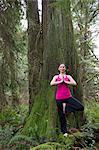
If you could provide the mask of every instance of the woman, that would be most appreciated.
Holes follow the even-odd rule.
[[[81,111],[85,110],[84,109],[84,106],[76,99],[72,96],[69,88],[68,85],[74,85],[76,86],[77,84],[75,80],[69,75],[67,75],[65,71],[66,71],[66,68],[64,64],[60,64],[59,68],[58,69],[60,73],[59,75],[55,75],[50,83],[51,86],[57,85],[57,88],[55,97],[58,109],[58,113],[61,127],[61,131],[64,135],[65,136],[69,135],[67,133],[67,125],[64,111],[63,106],[65,105],[63,105],[64,103],[67,104],[66,106],[65,113],[66,111],[66,110],[70,112]],[[67,106],[68,105],[68,108]]]

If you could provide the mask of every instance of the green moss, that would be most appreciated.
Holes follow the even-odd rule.
[[[45,136],[49,139],[54,135],[55,135],[56,123],[56,115],[57,117],[55,102],[54,96],[55,88],[53,88],[47,85],[42,85],[42,89],[41,90],[36,97],[35,100],[31,113],[28,118],[27,117],[26,123],[21,133],[29,136],[37,136],[42,137],[42,136],[46,137]]]
[[[73,135],[74,137],[80,139],[85,137],[87,135],[83,132],[79,132],[79,131],[75,133],[73,133]]]
[[[43,133],[45,128],[46,130],[46,123],[48,114],[47,116],[47,109],[49,109],[45,107],[47,107],[45,103],[45,99],[43,95],[39,96],[37,96],[35,100],[35,102],[30,115],[27,119],[25,126],[22,132],[26,134],[29,134],[30,136],[35,134],[37,131],[39,135],[41,131],[42,133],[42,125],[43,127]],[[43,116],[45,120],[43,123]],[[45,115],[46,113],[46,117]]]
[[[50,142],[42,144],[30,149],[31,150],[54,150],[58,149],[62,150],[66,149],[64,148],[66,147],[58,143],[54,142]]]

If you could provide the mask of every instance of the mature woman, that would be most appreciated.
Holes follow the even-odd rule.
[[[76,81],[69,75],[66,74],[66,68],[64,64],[60,64],[59,68],[58,69],[60,73],[57,75],[55,75],[50,83],[51,86],[57,85],[57,88],[55,97],[58,109],[58,113],[61,127],[61,132],[65,135],[63,136],[67,136],[68,135],[67,130],[67,125],[65,116],[66,108],[64,112],[63,105],[64,103],[69,105],[71,107],[66,107],[68,112],[82,111],[84,110],[84,106],[75,98],[72,96],[69,88],[68,85],[77,85]]]

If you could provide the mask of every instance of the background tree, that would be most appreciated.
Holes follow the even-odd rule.
[[[14,105],[18,104],[18,85],[16,80],[17,76],[16,67],[16,55],[17,49],[15,36],[17,29],[17,25],[19,24],[20,18],[20,2],[16,1],[18,0],[11,1],[7,0],[9,1],[1,1],[1,5],[0,10],[1,11],[0,16],[0,23],[1,21],[0,27],[0,31],[2,47],[2,54],[1,52],[3,59],[3,63],[4,61],[3,68],[4,66],[3,70],[5,70],[5,74],[2,81],[1,81],[5,87],[3,90],[4,91],[6,91],[9,85],[12,95],[12,101],[13,105]],[[7,76],[8,74],[8,78]]]
[[[25,75],[24,73],[27,68],[27,59],[26,52],[27,54],[26,44],[27,46],[26,39],[26,33],[22,31],[21,26],[20,20],[21,20],[23,13],[22,15],[22,11],[21,2],[16,0],[12,1],[12,0],[3,1],[3,0],[0,3],[0,45],[1,43],[0,50],[0,54],[1,60],[0,58],[1,64],[1,81],[0,81],[2,86],[1,87],[1,95],[5,95],[0,98],[3,99],[1,104],[2,107],[4,102],[5,105],[12,105],[16,106],[19,104],[20,94],[20,89],[22,86],[22,80],[20,79],[22,78],[25,78],[26,81]],[[24,61],[25,67],[21,68],[20,68],[22,65]],[[24,71],[20,78],[20,72]],[[24,69],[22,71],[21,70],[21,69]],[[25,82],[24,82],[24,83],[28,84]],[[25,62],[24,60],[25,58]],[[28,92],[27,93],[28,95]]]
[[[94,37],[93,36],[92,29],[93,31],[93,26],[98,16],[99,6],[99,2],[96,0],[91,0],[87,1],[81,0],[83,1],[73,1],[72,4],[72,9],[73,19],[74,17],[73,22],[75,25],[76,42],[77,44],[78,54],[80,58],[80,76],[84,91],[83,92],[84,98],[89,98],[89,95],[93,96],[90,94],[92,93],[94,93],[95,96],[96,92],[92,90],[91,93],[89,93],[89,88],[92,87],[93,83],[94,83],[94,79],[97,80],[98,72],[97,72],[98,70],[94,68],[97,66],[98,66],[98,59],[95,55],[93,49],[94,46],[93,41]],[[94,75],[93,81],[92,79],[88,86],[87,83],[88,79],[93,77]],[[94,89],[96,89],[95,87]]]

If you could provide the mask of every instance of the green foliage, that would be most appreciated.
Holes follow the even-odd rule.
[[[93,126],[95,130],[97,126],[98,129],[97,123],[97,119],[98,107],[97,102],[93,101],[93,103],[89,101],[85,101],[85,111],[87,119],[86,124],[82,127],[83,131],[84,132],[77,132],[67,136],[69,137],[65,137],[61,134],[57,135],[57,137],[52,135],[55,133],[53,131],[51,122],[52,118],[50,110],[49,103],[52,103],[53,99],[49,99],[53,97],[53,95],[54,89],[47,88],[48,86],[45,83],[44,88],[45,86],[47,87],[43,89],[40,92],[36,98],[37,102],[38,101],[38,105],[36,101],[35,101],[34,105],[34,109],[32,109],[31,115],[28,117],[25,125],[22,131],[19,132],[15,134],[16,127],[19,123],[20,121],[24,122],[20,118],[27,115],[27,113],[26,113],[28,110],[27,106],[21,105],[21,107],[17,108],[17,112],[16,114],[14,109],[10,110],[8,110],[12,108],[9,108],[5,115],[7,117],[7,113],[9,113],[8,118],[11,117],[12,119],[11,123],[0,129],[0,141],[3,146],[12,150],[20,149],[23,150],[28,150],[31,146],[31,150],[39,149],[41,150],[45,149],[52,150],[58,149],[69,150],[76,145],[81,148],[92,149],[94,149],[95,142],[94,139],[94,133]],[[16,117],[16,123],[12,120],[15,115]],[[18,120],[18,118],[17,113],[20,112],[20,116]],[[94,112],[94,113],[91,112],[95,111]],[[46,103],[43,102],[45,101]]]
[[[85,112],[87,120],[88,127],[90,124],[91,128],[96,129],[98,129],[99,127],[99,107],[98,102],[94,101],[96,100],[93,100],[89,101],[84,101],[85,105]]]
[[[68,135],[70,136],[64,137],[64,136],[60,134],[58,138],[59,143],[60,143],[65,146],[66,149],[69,150],[70,150],[74,143],[75,139],[76,138],[72,135]]]
[[[9,125],[6,125],[6,127],[2,129],[0,126],[0,145],[5,148],[9,147],[8,146],[9,141],[10,141],[13,136],[13,127],[9,127]]]
[[[18,125],[23,123],[26,116],[27,116],[28,108],[28,107],[24,105],[20,105],[19,107],[15,108],[14,108],[10,106],[6,106],[2,112],[0,114],[0,122],[2,127],[6,126],[7,125],[15,127],[18,126]]]
[[[35,143],[32,144],[32,139],[31,138],[23,135],[16,135],[11,139],[10,142],[8,143],[8,146],[10,148],[10,150],[16,150],[17,149],[17,150],[20,150],[21,149],[21,150],[28,150],[30,148],[30,145],[32,145],[35,144]],[[37,144],[37,143],[36,144]]]
[[[82,133],[78,132],[79,133],[74,133],[73,135],[69,135],[66,137],[65,138],[62,134],[58,134],[60,135],[58,136],[56,142],[49,142],[42,144],[39,145],[33,148],[30,149],[32,150],[47,150],[45,149],[50,150],[55,150],[59,149],[64,150],[71,150],[72,149],[75,142],[75,141],[79,139],[80,140],[84,138],[86,136]]]
[[[31,150],[55,150],[59,149],[64,150],[66,148],[64,146],[58,143],[54,142],[50,142],[42,144],[30,149]]]
[[[98,73],[99,72],[97,68],[98,68],[98,58],[96,54],[94,52],[95,46],[95,42],[94,42],[96,37],[95,34],[97,35],[99,30],[95,29],[97,25],[97,20],[99,12],[99,4],[98,0],[73,0],[71,1],[72,7],[72,20],[74,24],[74,28],[76,44],[77,52],[80,59],[80,75],[81,81],[84,86],[83,87],[83,95],[89,99],[89,98],[92,99],[92,97],[96,98],[96,93],[98,90],[99,81],[98,76],[99,76]]]
[[[1,21],[0,28],[0,57],[1,55],[0,64],[1,64],[0,69],[2,73],[3,78],[2,76],[1,83],[3,84],[2,91],[4,91],[4,94],[7,95],[7,103],[10,104],[11,104],[11,100],[16,104],[19,100],[23,91],[22,90],[26,90],[25,88],[21,90],[21,92],[20,94],[20,90],[23,86],[24,87],[23,83],[28,84],[26,83],[27,77],[27,37],[27,33],[23,31],[22,32],[20,21],[22,18],[23,14],[22,10],[21,1],[17,0],[8,0],[4,1],[2,0],[1,2],[2,6],[0,9],[3,12],[1,13],[0,14],[0,23]],[[1,68],[2,67],[2,70]]]
[[[14,109],[9,106],[7,106],[4,110],[4,111],[0,113],[0,121],[1,123],[5,123],[6,126],[7,124],[15,126],[19,124],[20,122],[20,114],[17,113]]]
[[[2,112],[0,114],[0,145],[2,145],[2,147],[7,148],[8,148],[8,144],[13,137],[22,127],[26,117],[28,113],[28,106],[24,105],[20,105],[19,107],[15,108],[14,108],[10,106],[6,106]]]
[[[83,131],[85,134],[86,135],[84,139],[85,145],[89,148],[93,150],[96,143],[95,144],[94,136],[95,130],[96,132],[99,128],[99,114],[98,116],[99,112],[99,108],[98,101],[97,103],[94,99],[92,102],[92,100],[90,101],[84,101],[85,105],[86,122],[82,127]]]

